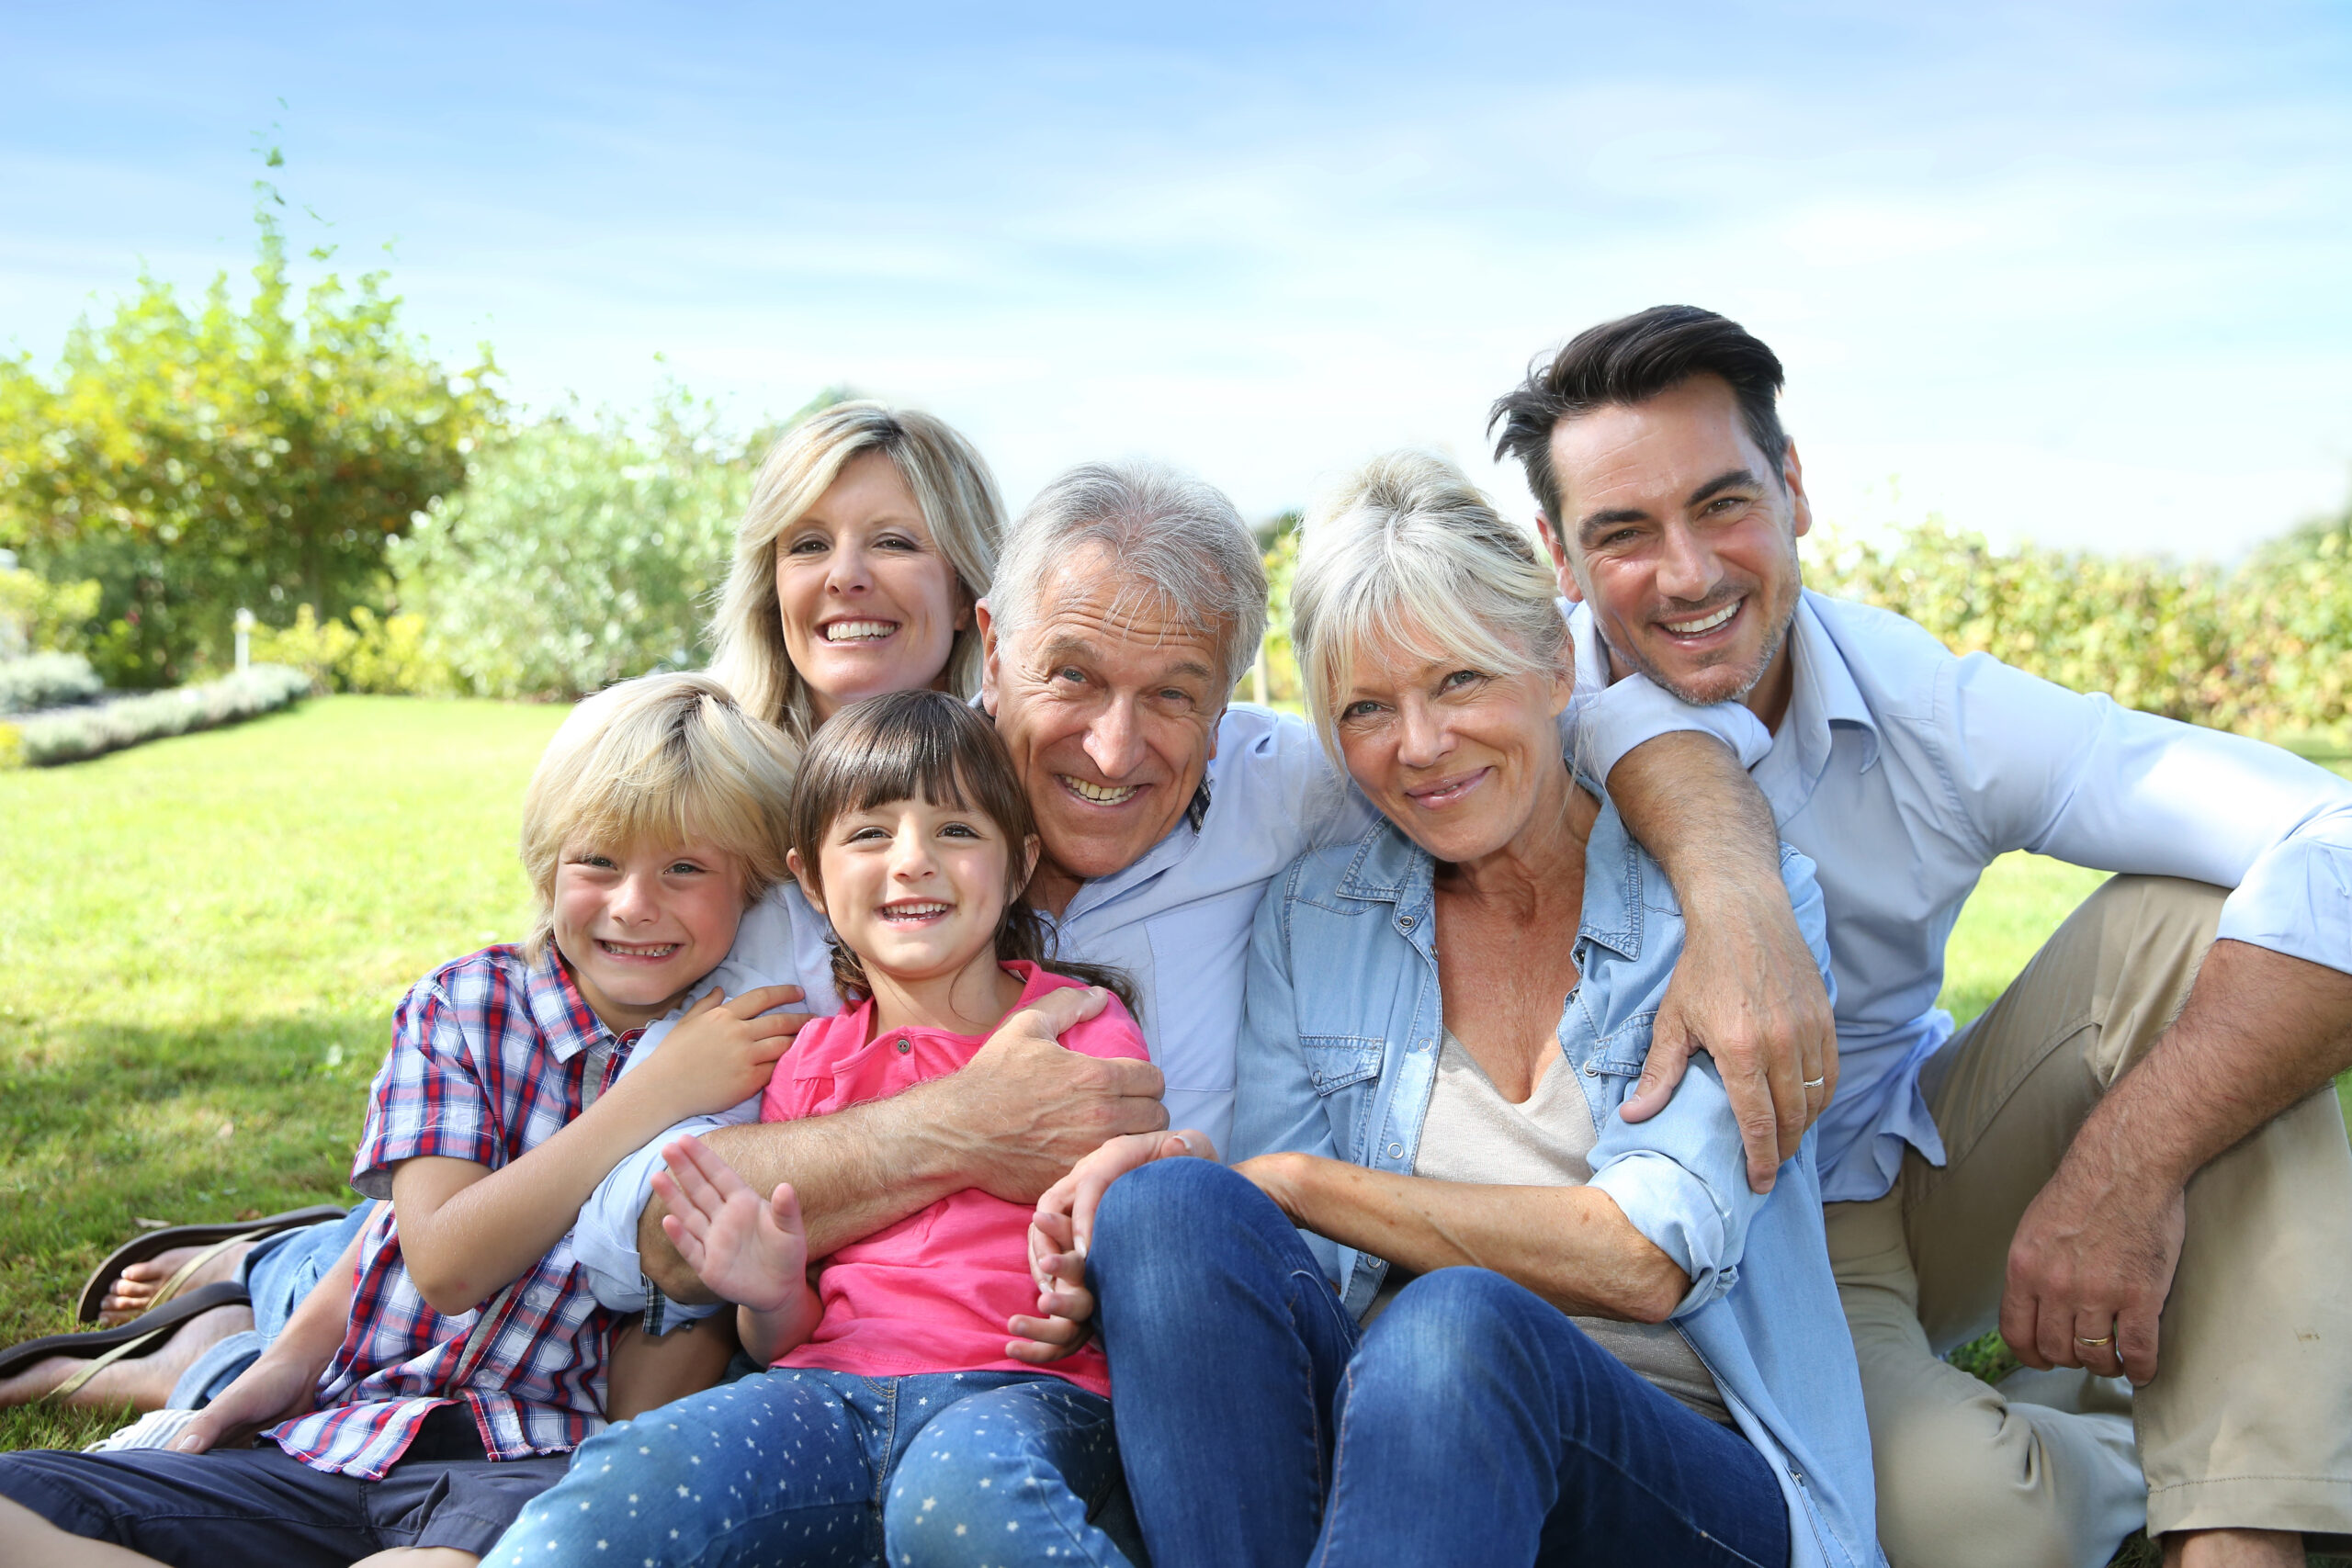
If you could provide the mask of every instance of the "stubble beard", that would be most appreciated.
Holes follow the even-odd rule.
[[[1634,638],[1633,648],[1620,648],[1607,634],[1597,613],[1593,624],[1611,657],[1623,662],[1679,700],[1693,706],[1706,706],[1725,702],[1744,703],[1766,676],[1785,646],[1802,594],[1802,579],[1796,579],[1778,624],[1765,638],[1760,657],[1732,691],[1721,693],[1700,690],[1685,680],[1676,678],[1649,657]],[[1599,604],[1589,581],[1583,585],[1589,604]],[[1707,666],[1707,673],[1718,672],[1724,666]]]

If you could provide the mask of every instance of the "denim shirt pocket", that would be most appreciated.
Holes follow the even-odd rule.
[[[1385,1044],[1381,1038],[1345,1034],[1302,1034],[1299,1038],[1310,1084],[1324,1105],[1338,1153],[1348,1159],[1363,1158]]]
[[[1620,1021],[1609,1032],[1597,1038],[1586,1061],[1587,1075],[1604,1077],[1637,1077],[1645,1066],[1651,1043],[1657,1011],[1652,1009]]]
[[[1301,1034],[1300,1041],[1311,1083],[1318,1095],[1328,1096],[1348,1087],[1375,1077],[1380,1069],[1384,1041],[1375,1037],[1338,1034]]]

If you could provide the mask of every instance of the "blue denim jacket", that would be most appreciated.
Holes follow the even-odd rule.
[[[1591,1185],[1611,1195],[1637,1230],[1671,1256],[1691,1281],[1671,1318],[1713,1376],[1736,1426],[1776,1469],[1791,1514],[1793,1564],[1807,1568],[1880,1564],[1869,1438],[1855,1359],[1826,1254],[1814,1143],[1810,1134],[1765,1198],[1749,1190],[1742,1145],[1713,1062],[1699,1055],[1668,1106],[1649,1121],[1630,1124],[1615,1114],[1639,1077],[1657,1009],[1683,942],[1683,919],[1666,877],[1605,804],[1589,839],[1584,907],[1574,955],[1582,979],[1568,998],[1556,1032],[1566,1068],[1578,1075],[1597,1126]],[[1232,1158],[1297,1150],[1408,1175],[1413,1168],[1443,1034],[1434,942],[1433,859],[1384,819],[1351,845],[1306,852],[1260,905],[1253,931],[1238,1073]],[[1308,1234],[1307,1239],[1356,1316],[1368,1309],[1388,1268],[1385,1260]],[[1801,927],[1826,973],[1823,905],[1809,860],[1784,846],[1781,864]]]

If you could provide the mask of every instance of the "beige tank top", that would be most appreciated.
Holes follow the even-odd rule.
[[[1584,1185],[1591,1177],[1589,1156],[1597,1137],[1589,1103],[1555,1044],[1549,1043],[1548,1065],[1523,1104],[1506,1100],[1460,1041],[1447,1030],[1414,1165],[1415,1176],[1467,1183],[1525,1186]],[[1728,1426],[1731,1420],[1713,1378],[1681,1334],[1669,1324],[1651,1325],[1574,1314],[1577,1326],[1632,1370],[1680,1403],[1710,1419]],[[1406,1281],[1393,1269],[1374,1306],[1375,1314]]]

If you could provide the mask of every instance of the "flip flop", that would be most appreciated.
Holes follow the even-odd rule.
[[[115,1328],[85,1333],[49,1336],[18,1344],[0,1353],[0,1378],[7,1377],[50,1356],[89,1358],[89,1364],[43,1398],[61,1403],[107,1366],[119,1359],[153,1351],[186,1322],[217,1307],[247,1303],[251,1297],[239,1280],[214,1281]]]
[[[177,1295],[196,1271],[229,1247],[257,1240],[292,1228],[341,1218],[347,1211],[337,1205],[322,1203],[251,1221],[170,1226],[141,1234],[119,1247],[97,1266],[82,1289],[75,1310],[78,1322],[96,1322],[106,1295],[126,1268],[177,1247],[195,1247],[205,1248],[164,1282],[150,1310],[162,1307]]]

